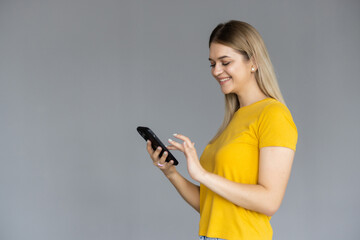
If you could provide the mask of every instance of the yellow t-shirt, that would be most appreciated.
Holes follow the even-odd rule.
[[[220,136],[212,143],[206,146],[200,158],[201,165],[208,171],[228,179],[235,182],[247,184],[257,184],[258,179],[259,157],[259,149],[268,146],[279,146],[286,147],[296,150],[297,136],[297,130],[290,112],[286,106],[280,102],[271,98],[267,98],[247,106],[243,107],[236,111],[230,123]],[[210,190],[205,186],[200,184],[200,212],[199,235],[216,238],[221,238],[225,239],[264,240],[272,239],[272,228],[270,224],[270,217],[260,213],[248,210],[234,204],[218,195]]]

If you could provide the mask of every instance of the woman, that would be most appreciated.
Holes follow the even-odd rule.
[[[272,228],[270,224],[270,218],[278,210],[283,198],[290,174],[297,143],[297,130],[290,113],[285,104],[277,83],[276,77],[265,45],[260,35],[252,26],[247,23],[233,20],[217,26],[211,34],[209,42],[209,57],[212,75],[220,85],[221,90],[225,96],[225,115],[223,123],[214,137],[205,148],[199,161],[194,145],[189,138],[180,134],[173,134],[180,142],[169,140],[168,150],[179,150],[185,154],[189,174],[200,186],[191,183],[178,173],[172,162],[165,162],[167,154],[159,158],[160,149],[153,151],[150,142],[147,143],[147,149],[155,165],[164,173],[180,194],[192,207],[200,213],[199,235],[201,239],[217,238],[222,239],[272,239]]]

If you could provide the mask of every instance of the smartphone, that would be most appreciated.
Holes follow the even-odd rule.
[[[164,152],[167,151],[168,153],[168,155],[165,161],[168,162],[171,160],[173,160],[175,166],[178,165],[178,161],[175,158],[171,153],[159,139],[155,134],[150,128],[146,127],[139,126],[138,128],[137,126],[137,130],[141,136],[146,140],[144,141],[150,140],[153,150],[160,146],[162,149],[159,155],[160,158]]]

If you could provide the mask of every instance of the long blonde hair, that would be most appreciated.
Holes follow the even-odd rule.
[[[219,24],[211,33],[209,41],[209,49],[212,42],[217,43],[233,48],[243,55],[245,59],[249,61],[252,59],[257,66],[257,70],[255,73],[255,78],[260,89],[267,97],[275,99],[285,104],[283,97],[279,88],[276,76],[267,50],[262,38],[255,28],[246,22],[232,20],[228,22]],[[229,124],[235,112],[241,107],[237,96],[234,92],[229,94],[225,94],[225,114],[223,122],[218,131],[209,143],[211,143],[217,139]]]

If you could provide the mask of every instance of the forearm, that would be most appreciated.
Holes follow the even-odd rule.
[[[233,203],[246,209],[262,213],[266,215],[271,216],[275,213],[277,209],[280,204],[281,200],[277,199],[274,194],[263,186],[258,184],[244,184],[231,181],[218,175],[206,172],[200,176],[202,177],[198,180],[208,188],[219,195]]]
[[[192,183],[186,179],[179,173],[177,171],[167,177],[185,201],[190,205],[198,212],[200,212],[200,187]]]

